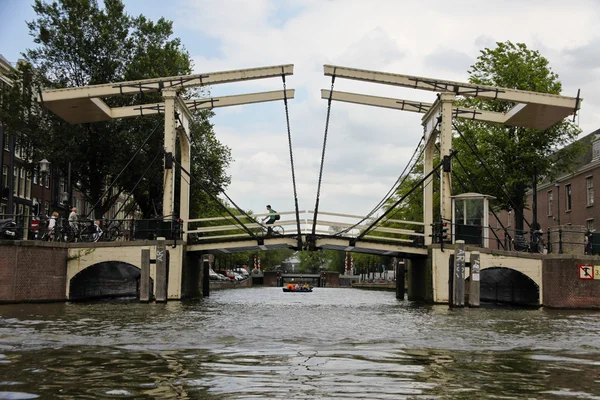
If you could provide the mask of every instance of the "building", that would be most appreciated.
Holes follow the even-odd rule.
[[[537,194],[538,211],[537,215],[538,221],[543,229],[557,225],[569,226],[576,225],[584,226],[588,231],[595,231],[600,221],[600,205],[597,205],[596,194],[594,190],[595,180],[600,180],[600,128],[579,140],[585,147],[585,151],[573,167],[573,172],[562,175],[553,182],[546,182],[538,187]],[[531,193],[528,197],[528,203],[532,205],[532,196]],[[531,220],[531,209],[525,217]]]
[[[50,198],[50,181],[51,177],[40,173],[40,165],[33,160],[34,150],[24,137],[19,136],[17,132],[12,132],[0,122],[0,165],[2,166],[0,206],[0,216],[5,217],[17,218],[22,226],[30,226],[30,215],[39,213],[44,205],[48,203],[44,200]],[[0,83],[2,92],[13,83],[8,75],[16,71],[15,66],[0,55]],[[5,98],[0,98],[0,104],[4,104]]]
[[[60,216],[67,217],[72,207],[77,207],[80,216],[85,217],[92,211],[92,205],[87,202],[83,193],[77,190],[76,182],[71,182],[70,171],[61,171],[59,167],[49,162],[41,155],[34,156],[35,150],[19,132],[12,132],[0,121],[0,164],[3,168],[0,183],[0,218],[14,218],[20,226],[30,228],[32,216],[47,218],[56,210]],[[0,54],[0,93],[13,84],[10,77],[16,70],[17,63],[11,63]],[[104,216],[109,219],[123,219],[126,213],[120,208],[127,200],[127,194],[121,194],[116,202]],[[4,104],[5,99],[0,97],[0,105]],[[24,231],[23,238],[30,236]],[[139,217],[139,211],[134,216]]]
[[[595,181],[600,181],[600,128],[578,140],[586,149],[574,163],[570,171],[552,181],[548,181],[538,184],[537,191],[537,219],[541,229],[547,232],[548,228],[561,226],[567,232],[570,225],[575,229],[583,229],[593,232],[600,228],[600,206],[596,200]],[[514,213],[505,211],[497,214],[505,227],[513,234],[514,224]],[[523,211],[525,218],[530,224],[533,220],[533,194],[531,190],[527,196],[527,209]],[[500,238],[504,238],[500,224],[494,217],[490,215],[490,225],[498,230]],[[496,238],[491,238],[490,243]]]

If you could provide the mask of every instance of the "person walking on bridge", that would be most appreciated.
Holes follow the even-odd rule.
[[[78,227],[78,219],[77,208],[75,207],[73,207],[71,213],[69,214],[68,221],[71,228],[76,232]]]

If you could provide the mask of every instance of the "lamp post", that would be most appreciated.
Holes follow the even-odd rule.
[[[42,203],[40,209],[42,215],[46,217],[45,200],[45,186],[47,174],[49,173],[50,166],[50,162],[48,160],[44,159],[39,162],[40,168],[40,173],[42,180]]]
[[[560,225],[560,185],[557,183],[555,186],[557,190],[557,224]]]

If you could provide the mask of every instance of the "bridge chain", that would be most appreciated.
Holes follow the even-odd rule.
[[[318,183],[317,192],[314,215],[313,217],[312,236],[314,238],[316,231],[316,227],[318,214],[318,210],[320,197],[320,193],[324,163],[326,147],[328,132],[333,93],[336,73],[336,68],[333,69],[332,79],[328,102],[326,120],[323,143],[321,161]]]
[[[297,191],[293,154],[291,133],[290,124],[288,102],[286,90],[286,80],[284,70],[282,66],[282,78],[283,84],[284,102],[286,119],[288,138],[291,169],[294,196],[296,219],[297,225],[298,239],[298,249],[302,249],[302,239],[300,233],[301,232],[300,225],[299,211]]]

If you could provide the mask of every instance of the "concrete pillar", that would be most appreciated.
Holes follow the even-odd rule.
[[[203,271],[202,276],[202,280],[203,284],[202,288],[202,293],[203,297],[208,297],[210,294],[210,272],[209,274],[210,266],[210,255],[203,255],[202,270]]]
[[[465,266],[466,262],[465,243],[463,240],[458,240],[455,247],[454,260],[452,264],[453,269],[452,280],[453,284],[452,297],[452,301],[451,305],[457,307],[464,307],[465,287]]]
[[[156,295],[155,293],[156,302],[167,302],[167,262],[166,245],[165,238],[158,238],[158,242],[156,248],[156,280],[155,284],[156,288]]]
[[[432,240],[433,208],[433,174],[423,182],[423,205],[424,237],[424,242],[426,246],[432,244]],[[435,146],[435,138],[432,137],[426,145],[424,151],[424,176],[428,175],[433,169],[433,162]]]
[[[550,228],[550,239],[551,253],[556,254],[585,255],[585,234],[587,231],[586,227],[581,225],[558,225]]]
[[[150,249],[141,249],[141,263],[140,286],[140,302],[150,302]]]
[[[396,298],[400,300],[404,300],[405,296],[405,264],[396,261],[394,266],[395,270],[396,286]]]
[[[162,90],[165,106],[165,112],[164,116],[165,120],[164,139],[165,152],[175,155],[176,133],[175,106],[177,93],[175,90]],[[175,177],[174,168],[164,170],[163,212],[163,216],[168,216],[172,215],[174,207],[174,199]]]
[[[180,178],[180,202],[179,217],[185,222],[182,228],[184,233],[182,237],[184,242],[187,242],[187,227],[189,216],[190,183],[191,179],[182,170]],[[184,169],[191,172],[190,167],[190,144],[185,133],[180,134],[180,142],[181,164]]]
[[[442,117],[440,125],[440,161],[442,161],[444,156],[449,156],[451,151],[452,141],[452,107],[454,98],[454,94],[450,93],[440,93],[441,107],[441,115]],[[440,171],[441,180],[440,185],[440,213],[442,221],[451,221],[452,217],[451,190],[451,172],[444,172],[442,168]]]
[[[470,257],[470,269],[469,292],[468,303],[469,307],[480,307],[480,253],[473,251]]]
[[[408,259],[407,274],[407,284],[408,300],[415,301],[425,301],[427,298],[427,261],[424,259]]]

